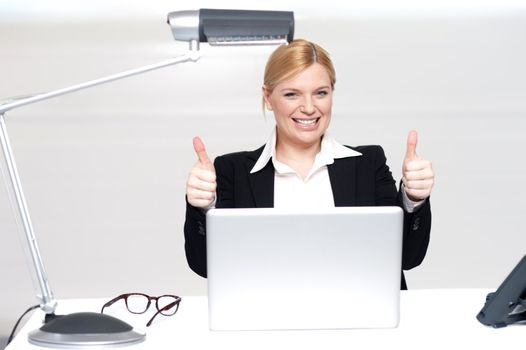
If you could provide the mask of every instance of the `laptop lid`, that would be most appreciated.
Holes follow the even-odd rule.
[[[401,271],[403,212],[399,207],[341,207],[319,211],[299,211],[268,208],[246,209],[213,209],[207,212],[207,252],[209,327],[213,330],[327,329],[352,328],[372,328],[397,327],[399,320],[399,306]]]

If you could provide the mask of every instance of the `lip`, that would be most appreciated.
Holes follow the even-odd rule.
[[[315,118],[291,118],[293,122],[296,127],[302,130],[313,130],[317,128],[319,124],[321,117],[317,117]]]

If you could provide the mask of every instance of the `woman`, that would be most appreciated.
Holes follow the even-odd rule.
[[[403,177],[399,192],[387,164],[384,152],[380,146],[347,147],[337,142],[327,132],[331,117],[333,92],[336,80],[334,68],[327,52],[316,44],[303,40],[295,40],[288,45],[277,48],[267,62],[262,90],[264,107],[275,114],[276,127],[269,141],[262,147],[254,151],[229,154],[219,157],[212,163],[201,140],[194,137],[194,147],[199,159],[189,175],[186,192],[187,198],[186,222],[184,227],[186,256],[190,267],[201,276],[206,277],[206,239],[205,216],[206,210],[214,206],[218,208],[284,207],[303,208],[321,208],[339,206],[383,206],[398,205],[404,209],[403,270],[411,269],[422,262],[428,246],[431,223],[429,198],[434,181],[434,173],[430,162],[416,155],[417,134],[413,131],[409,132],[406,154],[403,165]],[[402,289],[406,289],[405,280],[402,273]]]

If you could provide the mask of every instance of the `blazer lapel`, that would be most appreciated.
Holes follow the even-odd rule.
[[[349,157],[349,158],[335,159],[333,164],[328,165],[328,169],[333,195],[335,206],[339,207],[344,206],[356,206],[356,157]],[[274,180],[275,170],[270,160],[265,167],[256,173],[249,174],[249,180],[255,203],[255,207],[274,207]],[[255,163],[261,153],[262,147],[251,155]]]
[[[335,159],[333,164],[328,165],[329,176],[331,184],[335,205],[336,207],[347,206],[354,206],[356,203],[356,157],[348,157],[350,158]]]
[[[274,179],[275,171],[271,160],[269,161],[265,167],[259,171],[254,173],[249,173],[249,180],[254,200],[254,207],[269,208],[274,207]],[[249,172],[261,154],[263,146],[248,157],[253,159],[253,164],[249,165]]]

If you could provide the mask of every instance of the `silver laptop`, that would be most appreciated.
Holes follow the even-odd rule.
[[[207,214],[207,250],[209,326],[211,330],[335,329],[360,328],[389,328],[398,326],[401,270],[403,211],[397,207],[341,207],[319,211],[286,211],[279,209],[212,209]]]

